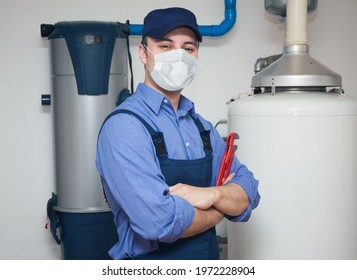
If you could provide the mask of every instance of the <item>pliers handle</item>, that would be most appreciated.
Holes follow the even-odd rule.
[[[229,175],[233,160],[235,151],[237,150],[237,145],[235,145],[234,140],[239,139],[239,135],[235,132],[231,132],[227,138],[226,143],[226,148],[223,156],[222,159],[216,182],[216,186],[221,186],[226,179]]]

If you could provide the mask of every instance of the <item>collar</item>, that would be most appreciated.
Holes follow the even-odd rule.
[[[140,99],[147,104],[149,108],[154,111],[157,116],[161,108],[167,105],[171,106],[170,101],[166,97],[166,96],[150,87],[143,83],[139,83],[137,88],[135,94],[137,94]],[[192,116],[196,118],[196,115],[194,103],[183,95],[180,96],[180,97],[177,115],[180,116],[184,116],[189,113]]]

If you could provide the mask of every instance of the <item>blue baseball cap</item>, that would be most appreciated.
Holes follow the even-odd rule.
[[[144,24],[142,32],[142,39],[146,36],[156,39],[160,39],[164,37],[168,33],[174,29],[180,27],[187,27],[191,29],[196,35],[198,41],[202,43],[202,36],[198,29],[198,25],[196,20],[196,16],[190,11],[186,9],[177,7],[170,8],[162,9],[157,9],[150,12],[144,19]]]

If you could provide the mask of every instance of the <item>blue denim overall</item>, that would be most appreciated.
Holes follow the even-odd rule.
[[[206,157],[194,160],[183,160],[169,159],[164,140],[163,133],[155,131],[146,121],[137,114],[128,110],[119,109],[113,112],[107,117],[120,113],[124,113],[132,115],[138,118],[143,124],[149,132],[156,149],[156,153],[160,163],[161,170],[165,178],[167,184],[171,186],[179,183],[183,183],[201,187],[206,187],[210,186],[212,170],[212,149],[210,139],[209,130],[205,130],[203,125],[198,119],[194,119],[196,125],[200,133]],[[158,249],[152,252],[134,257],[134,259],[153,260],[163,260],[167,259],[176,260],[214,260],[219,259],[219,250],[216,238],[216,231],[214,226],[208,230],[202,233],[192,237],[179,239],[172,243],[167,243],[159,242]]]

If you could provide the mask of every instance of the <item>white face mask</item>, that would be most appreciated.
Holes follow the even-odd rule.
[[[148,69],[151,73],[152,79],[161,87],[169,91],[174,91],[182,89],[188,85],[193,79],[196,73],[198,59],[194,57],[182,49],[176,49],[178,50],[169,51],[157,54],[153,54],[155,63],[153,70]],[[151,53],[151,51],[147,48]]]

